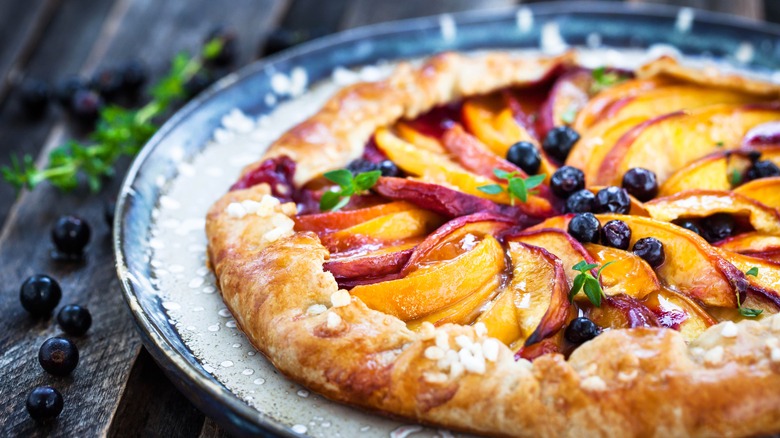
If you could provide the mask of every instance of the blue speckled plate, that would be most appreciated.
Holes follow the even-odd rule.
[[[170,182],[180,177],[182,162],[190,162],[207,147],[226,113],[236,107],[251,116],[260,116],[273,110],[276,101],[262,97],[275,94],[270,80],[276,72],[289,73],[297,66],[305,70],[310,83],[330,77],[335,67],[372,64],[378,61],[418,57],[446,50],[465,50],[487,48],[539,48],[543,31],[553,22],[565,43],[572,46],[601,45],[618,49],[650,47],[657,44],[672,45],[684,54],[725,60],[743,68],[769,73],[780,67],[780,28],[722,15],[663,7],[630,4],[578,2],[574,4],[547,3],[512,10],[473,12],[387,23],[353,30],[318,40],[255,63],[220,81],[172,117],[149,142],[135,161],[125,180],[118,203],[114,234],[118,272],[128,305],[135,318],[146,346],[176,385],[203,411],[235,435],[271,434],[289,436],[305,433],[321,436],[345,435],[335,424],[321,420],[315,427],[292,423],[285,414],[274,409],[294,410],[296,402],[317,409],[328,402],[316,397],[295,399],[294,391],[279,391],[278,398],[284,407],[251,405],[229,389],[230,382],[218,380],[204,358],[195,354],[185,341],[156,281],[150,258],[155,211]],[[388,421],[344,408],[333,423],[359,415],[367,425],[360,429],[386,436]],[[237,340],[243,337],[240,333],[232,333]],[[371,429],[372,421],[382,425]]]

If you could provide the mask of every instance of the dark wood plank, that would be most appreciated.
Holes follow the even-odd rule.
[[[59,7],[60,0],[33,0],[22,2],[11,0],[0,0],[0,25],[0,50],[0,107],[4,101],[8,90],[14,81],[19,79],[18,69],[22,67],[37,45],[49,21]]]
[[[224,430],[220,428],[218,424],[209,418],[207,418],[203,424],[203,426],[198,436],[200,438],[226,438],[231,437]]]
[[[484,0],[477,2],[470,0],[463,0],[385,1],[361,0],[352,0],[347,13],[340,24],[343,29],[385,21],[427,16],[447,12],[456,12],[466,10],[500,8],[513,5],[517,2],[513,0]]]
[[[764,20],[764,0],[741,0],[737,1],[731,0],[629,0],[641,3],[655,3],[672,5],[676,6],[689,7],[737,15],[757,20]]]
[[[12,211],[0,237],[0,271],[9,288],[6,299],[0,300],[0,311],[4,316],[0,323],[0,362],[3,366],[3,378],[0,385],[0,436],[58,434],[89,436],[104,434],[108,429],[140,347],[140,342],[120,293],[115,274],[108,227],[102,220],[103,205],[99,200],[115,196],[121,178],[116,178],[98,195],[90,195],[83,190],[66,196],[45,185],[23,195]],[[267,28],[275,17],[274,12],[282,3],[269,0],[245,0],[233,2],[230,8],[210,0],[182,2],[151,2],[131,0],[119,0],[113,11],[121,10],[121,21],[113,14],[106,23],[91,50],[98,53],[87,63],[89,68],[103,63],[100,52],[106,39],[111,41],[105,46],[106,62],[142,55],[155,71],[161,71],[174,52],[184,49],[197,50],[207,25],[213,22],[237,22],[258,36],[257,28]],[[36,272],[47,272],[60,280],[65,294],[62,304],[75,302],[87,305],[92,312],[94,323],[89,335],[77,341],[83,359],[72,377],[57,380],[45,374],[37,364],[36,352],[43,340],[59,332],[52,320],[36,321],[29,317],[18,303],[16,288],[25,277]],[[93,226],[93,241],[89,246],[87,263],[78,266],[56,263],[49,258],[48,232],[58,215],[76,213],[86,218]],[[63,394],[67,406],[57,421],[42,427],[32,421],[24,410],[24,397],[35,386],[44,383],[54,384]],[[203,416],[192,409],[176,412],[159,408],[160,415],[154,422],[170,424],[172,431],[191,423],[200,428]],[[63,125],[57,125],[45,143],[51,147],[62,142]],[[128,163],[124,162],[118,170],[120,176]],[[252,51],[250,47],[243,55],[247,60]],[[247,11],[253,11],[256,17],[246,17]],[[137,403],[129,400],[125,406],[132,406]],[[193,26],[197,31],[181,31]],[[146,394],[141,389],[132,394]],[[146,388],[154,392],[160,388]]]

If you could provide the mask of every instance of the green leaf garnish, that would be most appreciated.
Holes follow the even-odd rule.
[[[715,143],[716,147],[718,148],[722,148],[724,146],[724,142],[723,141],[719,141]]]
[[[736,292],[737,301],[738,305],[738,311],[741,315],[745,317],[752,318],[756,317],[764,311],[761,309],[756,309],[743,307],[740,298],[740,293]],[[753,266],[745,275],[756,275],[758,272],[758,268]],[[751,271],[755,273],[751,274]]]
[[[494,195],[499,194],[505,191],[510,195],[510,202],[513,206],[516,198],[523,202],[527,202],[529,194],[533,194],[536,192],[533,189],[537,187],[543,182],[546,177],[544,174],[531,176],[524,178],[519,176],[518,172],[509,172],[496,168],[492,171],[497,178],[507,181],[507,189],[498,184],[493,184],[477,187],[477,189],[484,193]]]
[[[342,169],[327,172],[322,176],[338,185],[340,190],[334,190],[326,191],[322,196],[320,200],[320,211],[337,211],[347,205],[350,200],[352,195],[358,195],[368,190],[376,184],[382,172],[378,170],[360,173],[354,176],[349,170]]]
[[[759,271],[758,267],[754,267],[756,266],[752,267],[747,271],[745,273],[746,275],[755,277],[757,276]]]
[[[578,112],[577,108],[573,105],[570,105],[561,115],[561,119],[564,123],[568,124],[572,124],[574,121]]]
[[[598,264],[588,264],[583,260],[574,265],[572,269],[580,272],[575,278],[571,289],[569,293],[569,301],[571,302],[580,290],[582,290],[591,303],[597,307],[601,306],[602,297],[604,294],[599,281],[602,271],[615,261],[611,261],[601,266],[594,277],[591,270],[597,268]]]
[[[740,172],[736,169],[734,169],[730,172],[729,177],[729,181],[732,187],[735,187],[742,183],[742,176]]]
[[[75,189],[83,178],[94,193],[102,187],[104,177],[113,175],[115,164],[120,157],[135,155],[158,129],[160,117],[170,112],[174,105],[186,97],[185,84],[202,69],[203,60],[217,56],[222,49],[222,43],[217,40],[208,42],[197,57],[180,53],[173,58],[168,72],[150,87],[151,100],[139,109],[129,109],[117,106],[108,106],[102,109],[94,131],[87,142],[70,141],[52,150],[44,167],[37,169],[31,156],[26,155],[21,159],[11,156],[11,165],[0,169],[3,178],[18,190],[25,188],[32,189],[45,180],[64,192]]]
[[[592,76],[594,81],[590,89],[590,93],[595,94],[622,82],[629,79],[614,72],[608,72],[605,66],[596,68],[592,72]]]

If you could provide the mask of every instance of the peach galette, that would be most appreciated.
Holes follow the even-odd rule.
[[[632,71],[608,67],[589,69],[577,64],[576,54],[530,59],[499,52],[470,56],[449,53],[434,57],[417,68],[402,62],[387,79],[344,87],[313,115],[280,137],[210,210],[207,222],[210,261],[225,302],[252,343],[282,372],[326,397],[410,420],[491,435],[532,436],[750,435],[780,432],[780,315],[780,167],[780,86],[709,69],[697,70],[664,57]]]

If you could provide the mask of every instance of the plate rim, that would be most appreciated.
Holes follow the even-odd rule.
[[[617,3],[601,1],[585,1],[573,3],[561,1],[499,8],[465,11],[377,23],[347,30],[320,38],[255,61],[224,77],[175,112],[147,142],[134,159],[124,178],[117,198],[112,237],[117,272],[123,295],[145,347],[165,373],[199,410],[214,419],[230,433],[244,436],[250,429],[255,433],[285,436],[302,436],[279,421],[243,402],[222,383],[196,369],[161,330],[135,297],[138,293],[128,274],[130,268],[126,261],[123,235],[126,231],[125,218],[133,207],[128,201],[139,173],[154,151],[177,127],[200,109],[203,104],[221,92],[274,65],[305,56],[310,53],[330,47],[356,42],[366,37],[380,38],[439,26],[441,17],[449,16],[458,24],[475,24],[510,18],[524,8],[532,11],[534,17],[543,16],[548,19],[573,14],[611,14],[617,16],[645,16],[664,19],[675,18],[683,8],[669,5],[642,3]],[[694,9],[696,21],[739,29],[753,35],[765,35],[780,38],[780,25],[753,20],[723,13]],[[218,402],[220,409],[216,409],[209,400]],[[189,350],[180,337],[177,342]]]

